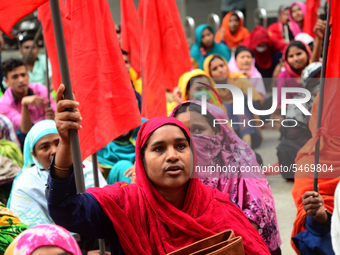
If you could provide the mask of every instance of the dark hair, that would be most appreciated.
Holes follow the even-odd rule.
[[[143,146],[140,152],[140,154],[144,168],[145,168],[146,164],[144,163],[146,163],[145,158],[145,152],[147,147],[149,143],[149,140],[152,134],[153,133],[151,133],[146,141]],[[190,144],[190,139],[186,132],[180,127],[179,128],[181,129],[185,136],[190,146],[191,142]],[[171,123],[167,124],[164,125],[175,125]]]
[[[233,12],[231,16],[229,17],[231,18],[233,16],[237,17],[237,20],[240,21],[240,17],[236,14],[238,13]]]
[[[119,34],[121,33],[121,25],[117,25],[119,26],[116,26],[116,33]]]
[[[18,37],[20,38],[19,40],[20,46],[27,41],[34,41],[34,36],[31,34],[25,34],[27,35],[23,35],[22,37]],[[37,47],[38,45],[37,41],[36,43],[35,43]]]
[[[306,48],[305,44],[300,41],[294,41],[292,42],[291,42],[287,48],[286,52],[285,53],[285,60],[287,60],[288,53],[291,47],[296,47],[306,52],[308,58],[307,63],[309,62],[309,58],[307,49]]]
[[[189,92],[191,83],[195,82],[193,81],[199,78],[207,78],[209,80],[209,84],[210,82],[209,77],[204,75],[197,75],[199,76],[195,76],[191,78],[188,82],[186,86],[186,93],[187,93]]]
[[[126,50],[121,49],[122,54],[127,56],[128,54],[129,56],[129,52],[125,51]]]
[[[2,62],[1,66],[1,70],[2,70],[5,77],[8,78],[7,76],[9,72],[10,72],[16,68],[21,66],[25,66],[26,68],[25,64],[22,59],[16,58],[11,58],[7,60]]]
[[[244,51],[246,51],[250,53],[253,58],[254,58],[254,54],[250,49],[243,46],[238,46],[235,51],[235,61],[236,59],[238,54]]]
[[[187,112],[196,112],[200,114],[201,114],[201,106],[191,102],[188,102],[181,105],[176,112],[176,113],[174,117],[177,117],[179,114]],[[219,131],[220,131],[220,127],[219,126],[215,127],[213,125],[215,118],[208,110],[206,115],[203,115],[208,123],[209,123],[210,127],[213,129],[217,128],[218,130]]]

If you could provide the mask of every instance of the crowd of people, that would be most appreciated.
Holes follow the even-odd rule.
[[[46,55],[39,53],[39,48],[31,34],[27,33],[20,37],[20,57],[7,59],[1,63],[2,81],[0,95],[0,254],[99,254],[99,239],[105,239],[107,254],[168,254],[230,229],[241,241],[235,249],[229,244],[237,240],[229,238],[217,254],[228,254],[228,249],[236,250],[236,254],[281,254],[281,239],[272,191],[264,173],[260,171],[249,173],[241,171],[242,167],[261,169],[263,162],[261,156],[253,150],[261,146],[263,129],[273,128],[282,134],[277,148],[278,164],[284,166],[314,164],[314,154],[310,149],[315,137],[322,59],[322,45],[326,24],[319,16],[312,35],[303,33],[306,5],[300,1],[279,8],[278,21],[267,28],[258,25],[251,31],[244,27],[244,17],[234,10],[245,11],[244,1],[229,1],[222,9],[224,19],[218,32],[207,24],[200,24],[195,30],[196,40],[190,49],[192,70],[182,74],[174,91],[165,91],[167,100],[167,116],[148,119],[142,118],[142,125],[121,135],[97,152],[98,166],[93,166],[91,156],[82,162],[86,191],[83,195],[77,193],[74,174],[69,129],[81,130],[82,119],[78,101],[64,99],[65,86],[61,85],[53,93],[51,66],[46,64]],[[294,182],[292,193],[297,210],[290,243],[298,254],[340,254],[340,206],[337,169],[331,178],[319,179],[319,192],[313,191],[313,179],[302,174],[282,173],[283,177]],[[305,116],[297,105],[288,105],[286,117],[281,114],[281,88],[304,88],[310,92],[312,98],[303,105],[313,115]],[[321,146],[320,162],[338,168],[339,138],[334,136]],[[143,93],[142,79],[130,65],[129,53],[121,49],[140,112],[142,107]],[[239,88],[244,99],[244,114],[235,114],[234,96],[229,89],[215,87],[220,84],[229,84]],[[239,125],[253,121],[262,121],[267,118],[294,121],[296,125],[290,128],[271,126]],[[272,107],[272,88],[277,88],[277,110],[269,116],[257,116],[249,107],[250,101],[255,109],[267,110]],[[197,167],[206,168],[212,167],[228,167],[237,171],[215,172],[196,172]],[[286,93],[287,99],[305,98],[303,93]],[[95,187],[94,170],[98,172],[100,187]],[[215,125],[215,120],[228,120],[226,125]],[[119,41],[121,28],[117,26],[116,30]],[[204,95],[208,99],[206,106],[201,100]],[[76,112],[67,112],[68,108],[74,108]],[[206,246],[210,251],[217,248]]]

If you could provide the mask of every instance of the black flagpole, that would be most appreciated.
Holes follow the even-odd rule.
[[[48,101],[47,106],[50,107],[50,84],[49,73],[48,56],[47,52],[46,43],[45,44],[45,48],[46,64],[45,62],[46,66],[46,78],[47,94],[47,99]]]
[[[59,4],[59,0],[49,0],[52,18],[55,37],[58,55],[59,64],[61,75],[62,82],[65,86],[65,99],[73,100],[73,95],[70,77],[68,61],[63,29],[60,10]],[[74,171],[77,193],[80,194],[85,192],[85,187],[83,170],[82,163],[79,140],[78,131],[73,129],[69,130],[70,138],[71,150],[73,161]],[[68,111],[75,111],[73,107]]]
[[[99,187],[100,185],[99,183],[98,168],[97,154],[95,153],[93,154],[92,155],[92,163],[93,169],[94,181],[94,185],[95,187]],[[105,240],[103,239],[98,239],[99,245],[100,255],[105,255]]]
[[[321,126],[322,115],[323,107],[324,92],[325,78],[327,62],[328,52],[329,42],[330,28],[329,24],[330,20],[331,13],[330,15],[331,9],[331,0],[329,0],[328,10],[327,15],[327,22],[325,34],[324,38],[323,57],[321,72],[321,85],[319,95],[318,113],[317,118],[317,128],[318,130]],[[314,166],[313,187],[313,191],[319,192],[318,191],[318,176],[317,167],[319,163],[320,142],[320,138],[319,138],[315,146],[315,161]]]

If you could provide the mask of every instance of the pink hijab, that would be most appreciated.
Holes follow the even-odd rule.
[[[206,185],[225,193],[229,194],[231,201],[239,205],[248,218],[259,226],[258,231],[266,243],[270,251],[275,251],[280,247],[281,242],[275,209],[274,199],[268,182],[264,174],[260,171],[256,173],[242,172],[242,169],[255,167],[259,168],[254,151],[240,138],[235,133],[227,124],[220,125],[221,129],[220,135],[192,135],[192,141],[195,146],[195,150],[197,155],[197,166],[226,166],[237,170],[233,172],[224,172],[218,173],[204,177],[201,172],[199,175],[200,181]],[[220,107],[207,103],[207,111],[216,119],[227,119],[226,113]],[[179,109],[184,104],[193,103],[201,106],[201,101],[192,100],[183,103],[175,108],[169,116],[174,117]]]
[[[60,248],[74,255],[80,255],[82,254],[78,245],[76,241],[68,231],[61,227],[56,225],[50,224],[41,224],[28,229],[23,232],[18,236],[15,239],[10,245],[6,251],[4,255],[29,255],[39,248],[43,246],[55,246]]]
[[[255,58],[253,58],[250,71],[250,77],[247,77],[250,83],[254,86],[255,90],[261,94],[264,99],[266,98],[266,92],[265,87],[261,73],[259,72],[255,66]],[[238,73],[242,73],[242,72],[239,68],[236,63],[235,55],[233,53],[232,56],[228,63],[228,66],[231,73],[238,72]]]
[[[300,2],[294,2],[290,5],[289,10],[290,10],[289,13],[290,30],[291,30],[294,36],[294,37],[298,34],[302,32],[303,32],[301,28],[299,26],[294,20],[291,14],[291,8],[295,5],[299,6],[303,13],[304,17],[306,16],[306,5],[304,3]]]

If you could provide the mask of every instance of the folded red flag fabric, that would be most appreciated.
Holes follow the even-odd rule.
[[[129,53],[129,57],[132,68],[136,71],[139,78],[141,67],[141,27],[135,6],[133,0],[121,0],[121,48]]]
[[[166,99],[165,97],[166,89],[172,91],[178,84],[179,77],[184,73],[190,71],[191,67],[190,56],[189,50],[177,7],[175,0],[142,0],[139,6],[139,14],[142,18],[142,68],[143,90],[143,97],[142,116],[149,118],[166,115]]]
[[[6,0],[0,0],[0,30],[1,30],[6,34],[10,36],[10,32],[14,25],[20,20],[34,11],[41,5],[48,1],[49,0],[34,0],[36,1],[28,0],[14,0],[10,1]]]
[[[72,61],[69,66],[73,66],[72,86],[77,100],[80,104],[80,109],[83,119],[82,125],[83,129],[79,132],[81,152],[83,159],[97,151],[119,136],[141,125],[141,118],[133,88],[118,44],[114,23],[112,18],[107,0],[68,0],[66,3],[66,18],[70,19],[71,31]]]
[[[58,88],[61,83],[62,83],[58,59],[58,57],[54,32],[51,14],[50,6],[49,1],[38,8],[38,18],[42,23],[44,39],[45,45],[47,49],[49,59],[51,63],[52,71],[52,82],[55,92]],[[60,9],[62,22],[63,26],[65,41],[69,63],[69,67],[71,76],[71,82],[72,80],[72,76],[73,72],[72,70],[72,66],[70,65],[72,56],[71,42],[71,38],[70,21],[65,18],[65,5],[64,0],[59,0]]]
[[[322,116],[322,121],[321,126],[326,128],[329,135],[340,137],[340,127],[339,129],[340,122],[338,116],[338,111],[340,108],[340,100],[339,102],[340,92],[339,88],[340,84],[340,60],[339,58],[340,50],[339,46],[340,42],[340,18],[339,14],[340,10],[340,1],[331,1],[331,15],[330,19],[331,33],[329,44],[328,53],[326,72],[326,77],[324,91],[323,111]],[[333,121],[337,121],[338,125]]]
[[[320,4],[320,0],[307,0],[306,3],[306,15],[304,19],[304,32],[309,34],[310,35],[315,38],[315,35],[313,29],[316,23],[317,19],[317,14]]]

